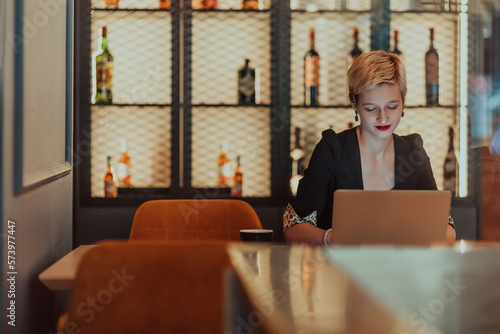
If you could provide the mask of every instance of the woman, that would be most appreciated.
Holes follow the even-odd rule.
[[[348,71],[349,98],[355,113],[355,120],[360,121],[360,125],[337,134],[332,130],[325,130],[312,155],[308,166],[299,184],[297,195],[293,204],[289,204],[283,218],[285,237],[288,243],[301,242],[311,244],[329,245],[332,235],[330,230],[333,204],[333,194],[336,189],[354,189],[377,190],[406,189],[437,190],[429,159],[423,147],[422,138],[417,134],[401,136],[393,134],[404,114],[404,103],[407,90],[405,68],[398,56],[379,50],[360,55]],[[449,216],[446,241],[453,242],[456,238],[453,220]]]

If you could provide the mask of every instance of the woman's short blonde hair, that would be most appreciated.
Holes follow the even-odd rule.
[[[401,60],[397,55],[380,50],[369,52],[361,55],[356,59],[348,71],[348,78],[349,100],[356,105],[360,94],[365,91],[369,90],[382,83],[390,83],[399,85],[400,92],[404,103],[407,91],[407,86],[405,66]]]

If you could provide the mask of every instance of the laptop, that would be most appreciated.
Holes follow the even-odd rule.
[[[376,244],[397,245],[419,245],[445,241],[452,194],[448,191],[418,190],[392,190],[388,191],[368,190],[342,190],[335,191],[334,196],[332,220],[332,244],[341,245],[372,245]]]

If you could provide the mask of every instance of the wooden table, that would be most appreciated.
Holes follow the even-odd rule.
[[[246,299],[251,305],[251,311],[232,317],[228,323],[226,332],[231,333],[253,330],[257,333],[276,334],[308,333],[363,334],[408,334],[412,333],[500,334],[500,267],[497,262],[500,257],[500,246],[485,246],[470,243],[462,250],[457,245],[450,247],[407,248],[401,247],[343,247],[315,248],[306,246],[264,245],[253,244],[231,245],[228,251],[235,272]]]
[[[51,290],[72,290],[74,280],[76,276],[78,265],[83,255],[91,248],[96,245],[81,245],[50,266],[50,267],[40,273],[38,277],[41,282]]]

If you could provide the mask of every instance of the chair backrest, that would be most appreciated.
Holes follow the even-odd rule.
[[[229,261],[226,251],[227,243],[219,242],[202,243],[198,242],[170,244],[139,243],[133,244],[125,242],[104,242],[88,251],[80,263],[68,312],[65,318],[63,333],[104,333],[108,334],[167,333],[223,333],[223,277],[225,268],[229,268]]]
[[[262,225],[257,215],[251,206],[246,202],[239,200],[199,199],[201,200],[155,200],[146,202],[139,207],[134,217],[129,239],[134,240],[202,240],[206,239],[221,240],[240,240],[239,229],[261,229]]]

